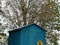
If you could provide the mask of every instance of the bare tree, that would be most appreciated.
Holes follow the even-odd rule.
[[[49,32],[50,35],[52,34],[54,28],[55,28],[54,23],[56,21],[57,14],[58,12],[56,13],[55,11],[56,11],[55,5],[56,6],[56,3],[55,0],[53,1],[53,0],[8,0],[6,1],[6,6],[4,7],[3,12],[4,12],[4,15],[2,15],[10,21],[11,24],[15,26],[13,26],[14,29],[16,27],[16,28],[22,26],[22,25],[26,25],[31,23],[37,23],[38,24],[39,23],[40,26],[48,30],[48,31],[51,31]],[[47,28],[47,27],[49,27]],[[51,39],[51,40],[53,40]],[[51,34],[50,33],[51,33]],[[52,38],[52,37],[51,37]]]

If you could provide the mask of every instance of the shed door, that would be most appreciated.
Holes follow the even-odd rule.
[[[44,38],[44,35],[43,32],[40,31],[37,31],[37,30],[23,30],[21,31],[21,36],[20,36],[20,45],[46,45],[43,42],[44,42],[45,38]],[[40,41],[39,44],[36,43],[40,40],[42,41],[42,43]],[[43,43],[43,44],[42,44]]]

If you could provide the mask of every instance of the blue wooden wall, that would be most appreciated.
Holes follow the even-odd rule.
[[[35,25],[31,25],[26,27],[13,31],[10,31],[9,34],[9,43],[7,44],[12,45],[37,45],[37,43],[40,39],[42,41],[43,45],[46,45],[45,32],[46,34],[45,30]]]
[[[8,44],[9,45],[20,45],[20,29],[19,31],[15,30],[17,31],[10,31],[9,33]]]

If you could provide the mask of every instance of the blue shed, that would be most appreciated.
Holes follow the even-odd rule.
[[[11,31],[9,31],[9,36],[8,45],[46,45],[46,41],[45,36],[46,38],[45,33],[46,35],[46,30],[45,30],[39,26],[34,23],[35,24],[32,24],[25,26],[21,28],[16,29]]]

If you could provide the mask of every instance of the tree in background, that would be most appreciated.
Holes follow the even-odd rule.
[[[7,26],[8,28],[13,29],[19,27],[23,25],[26,25],[34,22],[35,23],[36,23],[42,27],[43,28],[47,30],[48,32],[47,38],[51,41],[49,42],[52,43],[53,41],[54,45],[57,45],[57,40],[56,35],[52,34],[53,33],[53,29],[55,29],[55,23],[57,19],[56,17],[58,16],[58,13],[56,0],[6,0],[5,3],[6,4],[4,8],[3,6],[2,9],[4,13],[4,14],[1,15],[6,18],[9,22],[8,24],[10,27]],[[2,2],[4,2],[3,0]],[[2,3],[2,5],[3,5],[3,4]],[[55,41],[55,39],[56,39],[56,40]]]
[[[59,30],[60,30],[60,3],[59,1],[57,6],[58,8],[58,24],[57,25],[59,26],[55,27]]]

